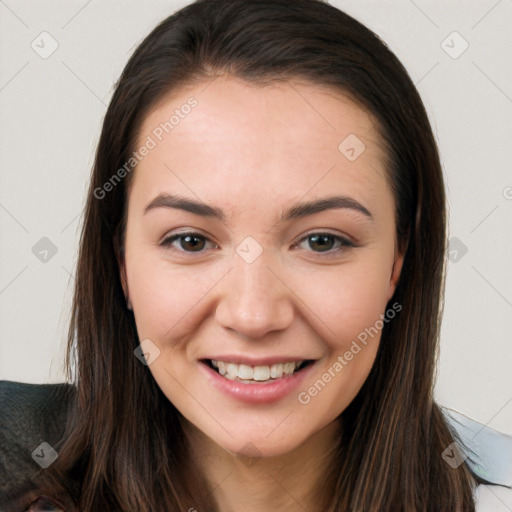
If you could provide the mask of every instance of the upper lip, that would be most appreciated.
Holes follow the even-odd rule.
[[[251,366],[269,366],[276,364],[309,360],[313,360],[312,358],[297,356],[273,356],[257,358],[249,357],[246,355],[217,355],[215,356],[208,356],[201,359],[204,360],[209,360],[222,361],[227,363],[244,364]]]

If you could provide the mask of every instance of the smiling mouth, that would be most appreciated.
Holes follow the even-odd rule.
[[[229,380],[247,383],[266,382],[272,382],[282,378],[287,378],[299,372],[314,362],[314,360],[306,360],[294,361],[269,365],[253,366],[242,364],[238,364],[208,359],[201,361],[222,376]]]

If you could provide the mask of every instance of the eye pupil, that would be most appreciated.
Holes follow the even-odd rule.
[[[332,247],[332,243],[333,235],[327,234],[317,234],[309,236],[312,243],[312,247],[314,248],[314,244],[318,244],[320,251],[327,251],[331,249]],[[328,240],[327,242],[327,248],[326,245],[326,240],[327,240],[330,239],[331,243],[330,245]]]
[[[199,245],[199,250],[203,249],[204,244],[204,240],[196,236],[186,235],[181,237],[182,243],[181,241],[181,246],[185,249],[187,249],[184,244],[191,244],[191,248],[196,251]],[[199,241],[199,243],[196,242]]]

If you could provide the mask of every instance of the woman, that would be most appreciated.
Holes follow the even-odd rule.
[[[71,373],[76,352],[76,395],[56,461],[40,474],[39,491],[67,510],[94,511],[394,511],[475,511],[473,488],[480,480],[464,461],[454,469],[440,456],[455,439],[432,395],[444,281],[446,238],[445,199],[439,156],[422,101],[403,66],[378,37],[350,16],[319,0],[199,0],[164,20],[140,44],[123,71],[105,117],[85,209],[68,346],[68,368]],[[42,497],[31,509],[51,507]]]

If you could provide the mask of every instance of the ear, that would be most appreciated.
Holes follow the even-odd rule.
[[[121,283],[126,300],[128,310],[132,310],[131,301],[130,303],[129,294],[128,283],[126,273],[126,268],[124,251],[124,247],[119,244],[119,239],[116,231],[115,242],[115,252],[119,270]]]
[[[124,293],[126,299],[127,309],[132,310],[133,310],[130,299],[128,286],[126,274],[126,269],[124,260],[122,260],[119,266],[121,283]]]
[[[396,289],[401,272],[403,264],[406,249],[400,251],[395,243],[395,253],[393,265],[391,271],[390,281],[387,300],[389,301],[393,295]],[[404,246],[407,247],[407,245]]]

